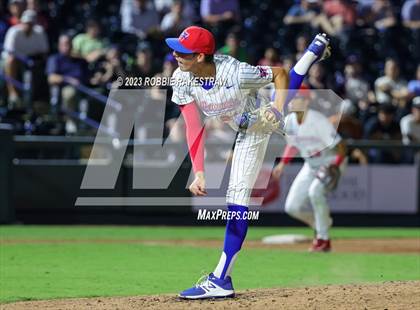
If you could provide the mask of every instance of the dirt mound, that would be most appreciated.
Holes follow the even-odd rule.
[[[406,281],[402,282],[388,282],[377,284],[353,285],[336,285],[316,287],[265,289],[240,291],[235,298],[223,300],[189,301],[180,300],[173,295],[165,295],[130,297],[69,299],[21,302],[1,305],[1,309],[8,310],[25,309],[75,309],[99,309],[103,310],[128,309],[209,309],[213,310],[222,309],[262,309],[266,310],[273,309],[382,309],[415,309],[420,303],[420,281]]]

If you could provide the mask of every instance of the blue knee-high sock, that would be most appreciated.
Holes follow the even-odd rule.
[[[288,104],[294,97],[298,91],[305,77],[305,75],[301,75],[295,72],[294,68],[292,68],[289,73],[289,82],[288,93],[286,99],[286,101],[284,107],[286,110]]]
[[[302,75],[295,72],[294,68],[292,68],[289,73],[289,84],[288,91],[285,103],[283,107],[283,113],[285,116],[288,112],[288,103],[294,98],[296,94],[299,90],[304,79],[306,75],[306,74]],[[275,94],[274,92],[272,99],[273,100],[274,100]]]
[[[214,275],[219,278],[224,279],[225,277],[230,275],[232,267],[236,259],[237,255],[241,248],[243,242],[246,236],[247,231],[248,227],[248,220],[242,219],[242,215],[245,211],[249,211],[247,207],[238,205],[230,204],[228,206],[228,210],[240,215],[231,219],[227,221],[224,244],[223,252],[219,262],[214,272]]]
[[[309,51],[306,51],[299,61],[295,65],[289,72],[289,83],[288,92],[284,106],[283,110],[284,114],[287,114],[287,110],[288,104],[295,96],[301,86],[302,83],[311,66],[316,62],[317,56],[313,53]]]

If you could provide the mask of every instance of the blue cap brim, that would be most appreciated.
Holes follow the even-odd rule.
[[[179,42],[178,38],[168,38],[166,39],[165,40],[166,44],[172,49],[177,52],[187,54],[191,54],[195,52],[186,48]]]

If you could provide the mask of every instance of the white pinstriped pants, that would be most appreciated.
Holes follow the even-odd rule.
[[[271,134],[266,134],[254,132],[239,132],[237,138],[233,154],[231,171],[226,198],[227,204],[234,204],[248,207],[250,198],[253,188],[262,166]]]

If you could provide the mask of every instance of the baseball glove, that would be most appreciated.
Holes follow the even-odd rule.
[[[332,165],[328,166],[321,166],[318,170],[316,174],[316,176],[324,185],[327,191],[332,191],[336,189],[341,174],[339,168],[335,165]]]
[[[268,134],[283,128],[284,123],[282,114],[275,108],[269,105],[265,105],[251,112],[244,112],[236,121],[237,124],[240,130],[256,132],[267,133]],[[275,117],[272,119],[267,119],[267,114],[274,114]],[[272,113],[266,113],[270,111]]]

